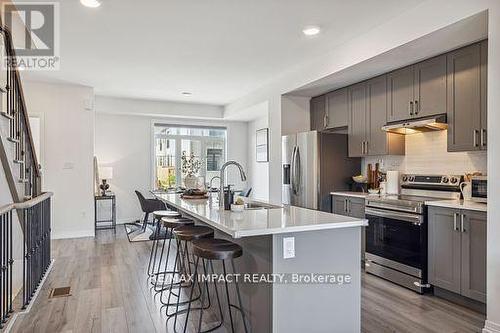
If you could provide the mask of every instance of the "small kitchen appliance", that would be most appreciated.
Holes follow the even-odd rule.
[[[477,202],[486,203],[487,201],[487,176],[472,176],[470,185],[471,189],[471,200]]]

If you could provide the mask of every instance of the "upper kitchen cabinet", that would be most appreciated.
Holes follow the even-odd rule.
[[[325,129],[326,121],[326,95],[320,95],[322,96],[313,97],[310,102],[310,122],[311,130],[321,131]]]
[[[411,118],[413,113],[413,67],[409,66],[395,71],[388,74],[388,96],[389,98],[388,103],[387,122],[393,122],[405,120]]]
[[[394,122],[442,114],[446,113],[447,83],[446,78],[446,56],[442,55],[395,71],[388,74],[388,93],[389,99],[387,117],[387,122]]]
[[[353,157],[383,155],[399,155],[404,154],[405,150],[404,146],[405,140],[403,135],[387,133],[380,128],[386,124],[387,104],[387,76],[384,75],[350,87],[349,92],[349,156]]]
[[[453,152],[464,151],[485,150],[487,146],[486,137],[487,121],[486,94],[487,76],[486,78],[487,66],[487,40],[452,52],[447,55],[448,76],[447,74],[448,84],[447,98],[448,102],[447,114],[448,124],[448,151]]]
[[[326,95],[326,128],[339,128],[348,126],[348,88],[343,88],[338,90],[331,92]]]

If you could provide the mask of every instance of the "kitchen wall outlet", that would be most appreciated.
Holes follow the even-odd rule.
[[[295,258],[295,238],[293,237],[287,237],[283,238],[283,259]]]

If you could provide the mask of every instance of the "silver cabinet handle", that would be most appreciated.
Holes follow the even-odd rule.
[[[361,144],[361,155],[365,154],[364,153],[364,141],[362,141]]]
[[[474,147],[478,147],[477,137],[479,133],[479,132],[476,128],[473,132],[473,145]]]
[[[464,233],[466,232],[464,224],[465,214],[461,214],[461,232]]]
[[[409,110],[410,116],[413,116],[413,101],[410,101],[409,104]]]
[[[328,126],[328,116],[327,112],[325,112],[324,119],[324,126],[322,126],[326,129]]]
[[[365,152],[366,156],[368,153],[368,149],[369,147],[368,146],[369,142],[367,141],[365,141]]]
[[[481,132],[481,145],[482,147],[486,147],[487,143],[485,142],[487,142],[486,137],[487,131],[486,129],[482,129]]]
[[[347,213],[350,214],[351,212],[351,202],[348,198],[347,203]]]
[[[417,115],[419,111],[419,107],[418,100],[416,100],[414,101],[415,109],[414,114]]]
[[[454,222],[453,229],[456,231],[458,231],[457,223],[457,219],[459,214],[458,213],[454,213],[454,219],[453,224]]]
[[[344,200],[344,213],[348,214],[346,213],[348,213],[347,207],[347,203],[348,199],[346,197]]]

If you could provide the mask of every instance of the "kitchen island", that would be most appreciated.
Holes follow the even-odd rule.
[[[359,219],[291,206],[272,206],[264,208],[247,209],[241,212],[222,211],[214,198],[199,200],[185,200],[178,194],[166,194],[156,193],[156,197],[164,202],[171,208],[193,218],[197,223],[211,226],[215,231],[215,237],[227,239],[240,244],[243,249],[243,256],[235,260],[237,272],[252,278],[240,284],[245,314],[252,332],[308,332],[312,326],[316,332],[360,332],[361,291],[360,238],[361,228],[367,225],[367,220]],[[285,243],[293,243],[293,249],[283,247]]]

